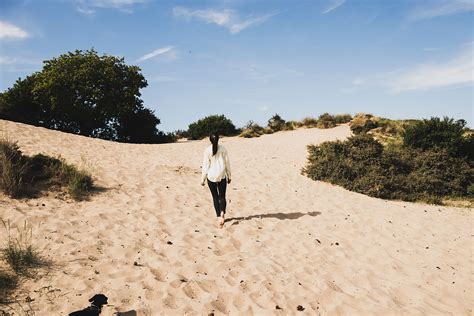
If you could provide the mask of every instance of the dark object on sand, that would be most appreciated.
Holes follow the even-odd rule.
[[[101,294],[97,294],[88,300],[91,302],[91,306],[88,307],[81,310],[70,313],[69,316],[96,316],[100,315],[103,304],[104,305],[108,304],[108,299],[105,295]]]
[[[304,311],[305,309],[303,306],[299,305],[297,307],[298,312],[299,311]]]

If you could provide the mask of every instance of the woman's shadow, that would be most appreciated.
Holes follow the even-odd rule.
[[[231,217],[226,219],[227,222],[233,221],[231,225],[237,225],[242,221],[250,220],[255,219],[271,218],[275,218],[281,220],[294,220],[306,215],[311,216],[317,216],[321,214],[321,212],[315,211],[311,212],[305,213],[298,212],[290,213],[277,213],[263,214],[247,216],[239,217]]]

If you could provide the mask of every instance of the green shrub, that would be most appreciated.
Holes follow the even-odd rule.
[[[190,138],[194,140],[201,139],[207,137],[212,133],[217,133],[221,136],[236,136],[239,132],[234,125],[231,120],[227,118],[223,115],[211,115],[197,121],[189,125],[187,132]]]
[[[17,197],[22,194],[23,179],[28,169],[28,164],[21,152],[17,144],[4,139],[0,139],[0,189],[8,195],[12,197]]]
[[[271,129],[273,132],[277,132],[283,130],[286,122],[284,119],[282,119],[280,115],[276,114],[275,115],[271,117],[268,121],[268,123],[267,127]]]
[[[370,114],[358,113],[352,120],[350,123],[350,128],[352,132],[356,135],[366,133],[371,130],[377,127],[378,127],[378,125],[376,121],[372,115]]]
[[[472,146],[474,143],[472,136],[464,137],[465,131],[466,121],[462,120],[453,121],[454,119],[446,117],[442,120],[436,117],[432,117],[431,119],[425,119],[407,127],[403,135],[404,140],[403,144],[407,147],[415,148],[423,150],[434,149],[443,149],[453,156],[468,156],[472,158],[474,150]]]
[[[472,167],[463,159],[450,156],[447,151],[423,151],[406,148],[384,148],[382,144],[367,134],[353,136],[345,141],[325,142],[318,146],[308,146],[309,153],[307,166],[303,169],[303,173],[313,180],[325,181],[342,186],[353,191],[384,199],[399,199],[409,201],[422,200],[432,202],[440,202],[443,197],[465,197],[469,195],[470,186],[474,179],[474,172]]]
[[[352,116],[349,114],[339,114],[334,116],[334,120],[336,124],[343,124],[348,123],[352,120]]]
[[[456,197],[467,196],[469,187],[474,182],[474,171],[465,160],[451,156],[446,150],[427,150],[425,151],[415,151],[418,153],[412,156],[413,170],[409,175],[408,183],[410,189],[414,190],[422,196],[430,196],[441,197],[452,196]]]
[[[33,180],[49,180],[52,184],[56,184],[62,187],[65,187],[72,198],[76,200],[81,200],[85,198],[93,188],[93,181],[91,176],[84,170],[80,170],[73,165],[67,164],[64,159],[51,157],[41,154],[36,154],[31,160],[31,170],[30,175]]]
[[[336,126],[336,124],[334,116],[328,113],[322,113],[318,118],[317,127],[320,128],[326,129],[328,128],[332,128]]]
[[[247,138],[251,138],[258,137],[264,134],[265,134],[265,129],[256,123],[252,122],[254,121],[249,121],[244,127],[242,131],[239,136],[242,137]]]
[[[296,129],[298,126],[297,122],[293,121],[288,121],[284,123],[282,130],[289,131]]]
[[[176,139],[189,138],[189,135],[187,131],[185,130],[176,130],[174,133],[176,137]]]
[[[318,119],[317,118],[309,117],[305,117],[302,121],[302,125],[309,128],[313,128],[317,127],[318,121]]]

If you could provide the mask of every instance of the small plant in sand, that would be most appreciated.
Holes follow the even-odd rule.
[[[0,305],[2,304],[6,304],[8,303],[8,299],[14,291],[18,286],[19,284],[19,280],[18,276],[12,273],[7,272],[3,270],[0,270]]]
[[[42,257],[32,243],[32,228],[25,221],[23,227],[19,227],[15,230],[12,229],[9,221],[1,220],[5,231],[2,235],[7,237],[6,244],[4,244],[0,250],[0,304],[6,304],[7,308],[12,301],[11,298],[20,285],[23,279],[28,278],[38,278],[38,273],[40,268],[46,268],[51,266],[52,262]],[[3,314],[0,308],[0,314]],[[7,313],[6,315],[11,315]]]
[[[32,227],[28,226],[25,221],[23,228],[17,228],[17,238],[12,237],[10,222],[6,222],[2,220],[2,222],[7,234],[7,245],[2,251],[2,258],[16,275],[32,276],[31,270],[48,265],[48,262],[42,258],[32,244]]]

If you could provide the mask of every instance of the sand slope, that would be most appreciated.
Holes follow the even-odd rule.
[[[86,160],[103,191],[87,201],[78,203],[47,196],[28,200],[13,200],[0,195],[0,218],[21,226],[25,220],[32,224],[36,246],[55,262],[54,269],[37,281],[28,280],[19,298],[29,297],[35,300],[29,304],[37,315],[64,315],[88,305],[87,299],[98,292],[108,295],[110,305],[105,307],[102,315],[112,315],[116,312],[136,311],[137,315],[228,314],[286,315],[290,314],[325,315],[471,315],[473,306],[473,218],[471,210],[375,199],[324,183],[312,181],[299,173],[306,161],[306,144],[345,138],[351,134],[347,125],[328,130],[304,129],[267,135],[255,139],[225,138],[220,141],[229,150],[233,173],[233,182],[228,188],[228,222],[223,230],[216,228],[209,190],[199,185],[201,156],[208,140],[172,144],[154,145],[118,144],[0,120],[0,128],[28,154],[44,153],[61,156],[74,164]],[[4,245],[6,238],[2,231],[0,242]],[[296,311],[301,304],[306,310]]]

